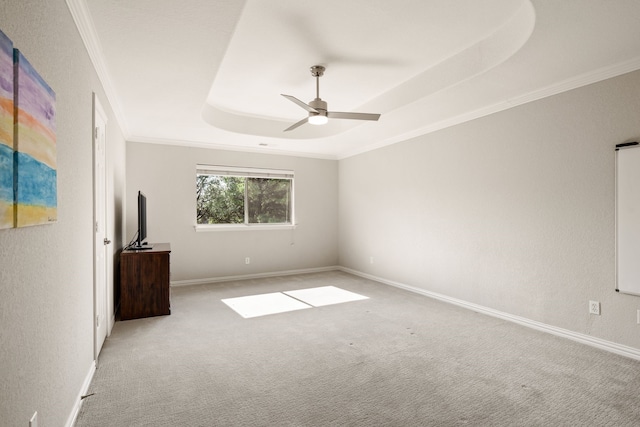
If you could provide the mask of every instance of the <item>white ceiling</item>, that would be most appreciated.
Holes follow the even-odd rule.
[[[315,0],[67,0],[127,140],[289,154],[326,158],[342,158],[436,130],[514,106],[640,68],[640,0]],[[282,131],[308,114],[279,94],[290,94],[307,103],[315,97],[315,82],[308,68],[319,63],[327,68],[320,82],[320,95],[332,111],[382,113],[379,122],[334,120],[324,127],[307,124],[288,133]]]

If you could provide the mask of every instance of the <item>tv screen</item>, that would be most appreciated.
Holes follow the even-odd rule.
[[[138,193],[138,229],[136,245],[137,247],[141,247],[143,243],[147,236],[146,206],[146,197],[140,190]]]

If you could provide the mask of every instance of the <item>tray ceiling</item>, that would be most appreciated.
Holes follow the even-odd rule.
[[[330,158],[342,158],[450,126],[494,112],[640,68],[640,28],[636,21],[640,13],[640,1],[618,0],[614,4],[599,0],[428,0],[404,0],[392,3],[387,0],[323,0],[225,1],[195,0],[66,0],[70,8],[125,135],[128,141],[174,144]],[[290,94],[307,103],[315,97],[315,82],[308,68],[317,64],[327,68],[320,82],[320,94],[331,110],[382,113],[379,122],[332,120],[325,126],[304,125],[289,133],[282,130],[306,116],[306,112],[279,94]]]

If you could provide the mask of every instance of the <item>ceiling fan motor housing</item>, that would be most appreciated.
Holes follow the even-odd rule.
[[[314,100],[310,101],[308,105],[314,109],[318,111],[318,113],[317,114],[312,112],[309,113],[312,115],[321,115],[326,116],[327,114],[327,103],[321,99],[319,98],[315,98]]]

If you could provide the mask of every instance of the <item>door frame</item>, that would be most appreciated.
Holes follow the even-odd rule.
[[[107,242],[111,240],[109,235],[108,198],[107,161],[107,148],[106,127],[108,118],[96,94],[93,92],[92,131],[93,175],[93,304],[93,338],[94,360],[97,360],[104,341],[110,334],[112,327],[112,315],[108,312],[112,306],[109,296],[109,287],[113,283],[109,268],[110,264],[108,260],[109,254]],[[98,191],[97,187],[99,182],[103,182],[102,195],[102,206],[104,217],[102,227],[104,231],[102,239],[103,257],[104,287],[100,289],[98,274],[100,270],[98,264],[98,249],[100,242],[96,232],[100,226],[99,222],[98,203]],[[104,176],[98,178],[97,155],[97,144],[100,136],[103,140],[102,164]],[[100,312],[98,304],[102,305],[104,319],[99,319]],[[105,328],[104,339],[99,331],[101,326]],[[98,128],[103,127],[101,136]]]

